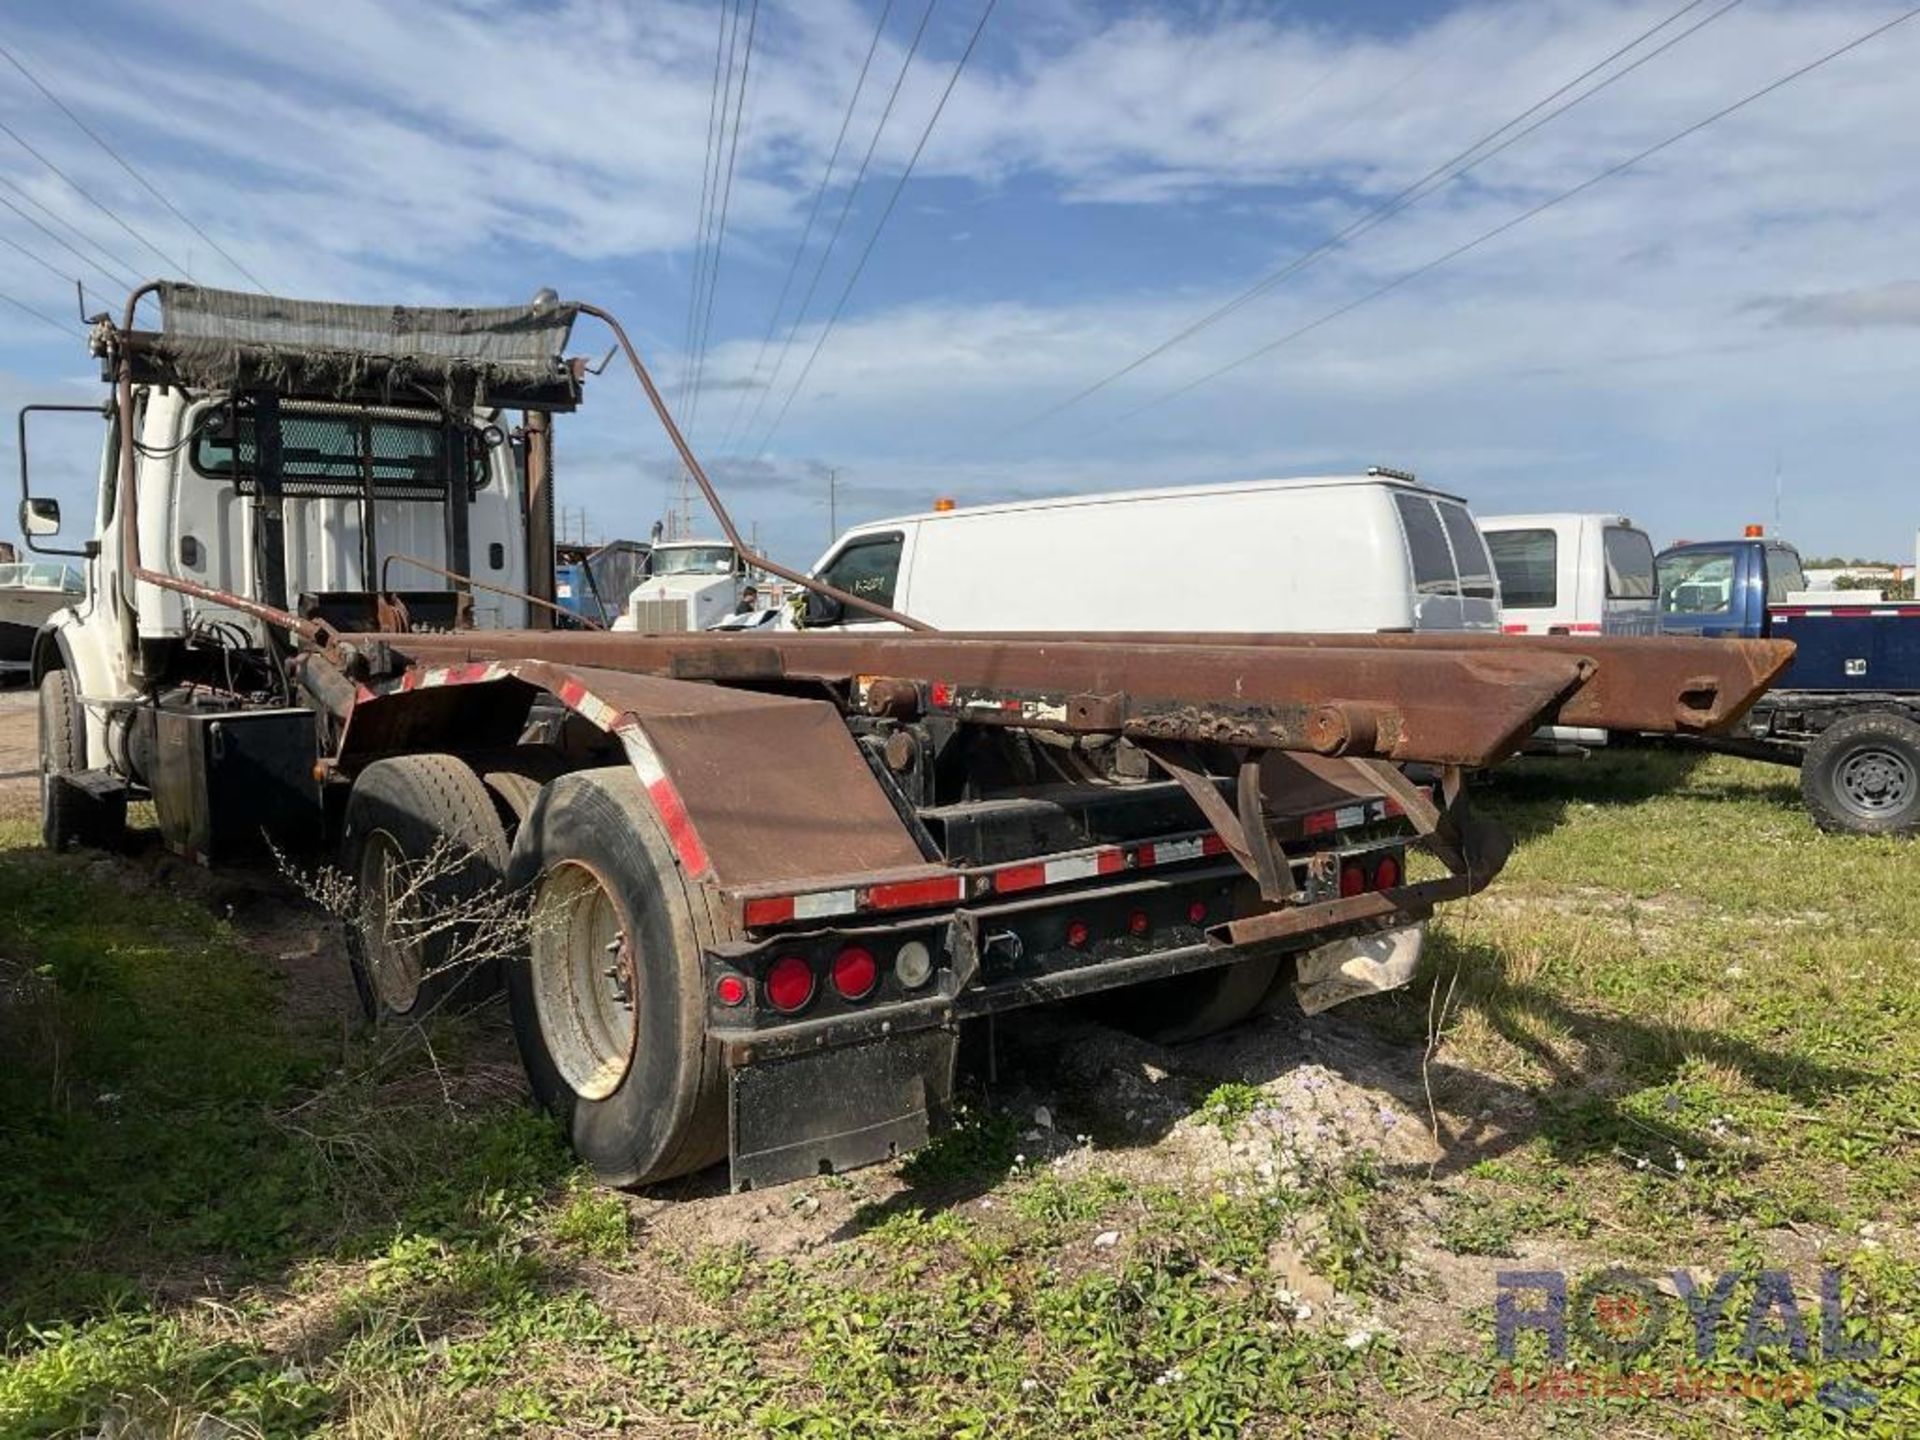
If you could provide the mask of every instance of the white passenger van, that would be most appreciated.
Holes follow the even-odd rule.
[[[1462,499],[1421,485],[1408,473],[1375,469],[1364,474],[1207,484],[949,509],[862,525],[845,533],[813,569],[817,578],[945,629],[985,631],[1358,632],[1498,629],[1494,568],[1475,523]],[[806,626],[887,624],[817,595],[808,596]]]
[[[1653,545],[1647,535],[1624,516],[1610,514],[1556,513],[1482,517],[1479,522],[1500,580],[1502,631],[1516,634],[1654,634],[1658,629]]]

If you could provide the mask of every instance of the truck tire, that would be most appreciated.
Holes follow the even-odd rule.
[[[1860,834],[1908,834],[1920,829],[1920,724],[1890,711],[1868,711],[1841,718],[1815,738],[1807,748],[1801,764],[1801,787],[1804,801],[1816,825],[1824,831]]]
[[[356,905],[347,927],[349,961],[364,1010],[377,1024],[416,1021],[450,1006],[476,1002],[499,988],[500,956],[476,953],[501,926],[499,907],[510,904],[505,878],[509,844],[490,792],[470,766],[448,754],[393,757],[370,764],[356,779],[344,812],[343,865],[354,886]],[[418,924],[426,934],[405,935],[407,923]]]
[[[532,895],[530,945],[506,967],[514,1031],[536,1099],[562,1122],[575,1152],[608,1185],[638,1186],[697,1171],[725,1157],[728,1143],[727,1085],[718,1047],[707,1042],[703,950],[734,934],[728,922],[709,910],[705,892],[687,882],[644,788],[630,769],[615,767],[566,774],[543,789],[514,846],[508,879]]]
[[[48,849],[59,851],[78,846],[110,848],[118,844],[125,830],[125,797],[122,791],[116,801],[101,797],[72,782],[69,776],[86,769],[85,709],[80,705],[69,670],[57,669],[45,673],[37,689],[42,842]]]
[[[1259,956],[1191,974],[1155,981],[1115,992],[1108,1003],[1108,1016],[1128,1031],[1159,1044],[1180,1044],[1207,1038],[1255,1014],[1277,979],[1283,957]]]

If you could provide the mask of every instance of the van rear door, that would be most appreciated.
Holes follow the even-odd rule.
[[[1408,489],[1394,489],[1394,500],[1406,545],[1414,591],[1412,613],[1414,630],[1498,630],[1499,612],[1493,564],[1484,541],[1466,506],[1457,500]]]

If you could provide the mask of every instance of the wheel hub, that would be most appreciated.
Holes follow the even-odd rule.
[[[564,1081],[581,1098],[599,1100],[616,1092],[630,1070],[637,1043],[640,964],[630,929],[603,878],[583,862],[569,861],[555,866],[541,880],[534,900],[530,941],[532,986],[536,1012],[547,1049]]]
[[[1900,812],[1911,802],[1920,786],[1920,778],[1906,757],[1893,750],[1862,747],[1846,755],[1840,764],[1836,789],[1841,799],[1855,814],[1869,818],[1877,818]]]

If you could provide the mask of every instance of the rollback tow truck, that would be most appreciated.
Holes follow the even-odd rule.
[[[524,307],[427,309],[302,302],[154,281],[90,339],[111,388],[86,595],[37,639],[44,835],[51,846],[112,843],[130,799],[151,799],[166,843],[208,866],[247,862],[274,846],[333,854],[364,901],[348,939],[368,1005],[385,1020],[418,1019],[500,969],[533,1093],[608,1182],[642,1184],[728,1160],[736,1187],[870,1164],[922,1144],[950,1104],[960,1027],[1010,1009],[1100,994],[1138,997],[1167,1025],[1193,1034],[1245,1016],[1287,963],[1364,976],[1377,945],[1496,876],[1509,844],[1468,802],[1466,776],[1511,754],[1543,723],[1700,734],[1731,726],[1791,656],[1780,642],[1423,635],[979,634],[944,632],[783,567],[746,544],[615,316],[546,292]],[[901,626],[881,632],[591,633],[552,628],[550,513],[556,422],[579,406],[590,368],[565,354],[576,322],[606,325],[676,452],[745,564]],[[525,943],[458,971],[441,963],[462,937],[461,898],[490,889],[525,899]],[[39,544],[59,531],[57,505],[27,494],[22,525]],[[398,909],[444,901],[449,921],[422,929],[392,924]],[[420,868],[451,841],[462,864]]]

